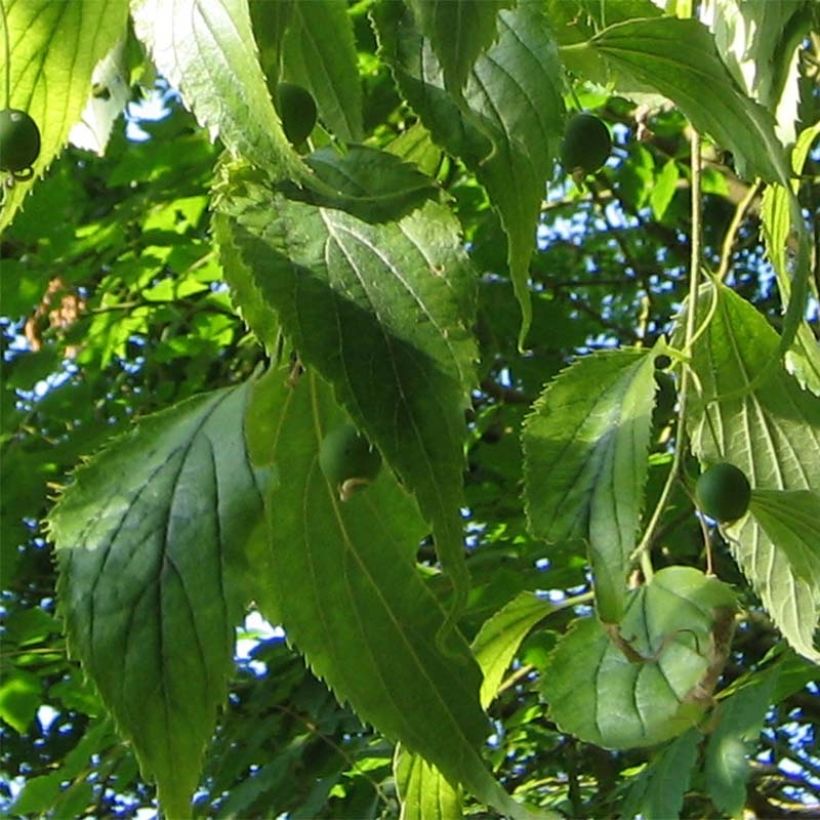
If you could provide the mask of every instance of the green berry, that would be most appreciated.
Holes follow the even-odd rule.
[[[327,434],[321,444],[319,454],[319,464],[325,476],[338,491],[341,498],[345,501],[358,489],[368,484],[376,478],[381,466],[381,455],[353,425],[345,424]]]
[[[695,492],[698,506],[704,514],[720,522],[728,522],[736,520],[743,516],[748,509],[751,496],[751,486],[744,472],[730,463],[720,463],[708,468],[698,479]]]
[[[39,155],[41,143],[40,134],[37,124],[26,112],[14,109],[5,109],[0,112],[0,170],[15,173],[23,172],[30,168]]]
[[[587,113],[580,113],[573,116],[567,124],[561,149],[561,162],[567,172],[588,174],[596,171],[604,165],[611,152],[612,142],[608,127],[597,117]]]
[[[310,92],[301,86],[286,82],[282,82],[277,85],[276,100],[276,107],[281,119],[284,132],[287,138],[294,146],[299,145],[305,141],[312,131],[316,123],[317,115],[317,108],[313,97]]]

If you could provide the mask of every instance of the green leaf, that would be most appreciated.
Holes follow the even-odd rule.
[[[599,352],[582,358],[554,379],[542,394],[525,423],[523,432],[525,499],[531,533],[552,543],[573,539],[583,539],[587,545],[595,579],[595,588],[599,615],[605,622],[616,623],[622,615],[631,552],[635,548],[647,473],[647,457],[655,386],[653,356],[644,348]]]
[[[149,50],[159,70],[181,93],[201,124],[218,133],[222,141],[230,151],[241,154],[256,164],[274,173],[298,178],[306,173],[285,136],[278,115],[275,110],[254,48],[248,46],[254,42],[249,10],[246,0],[209,0],[203,3],[192,0],[133,0],[132,13],[136,34]]]
[[[352,146],[342,155],[331,147],[320,149],[305,158],[305,162],[332,193],[327,195],[323,190],[314,190],[310,180],[305,181],[303,188],[286,181],[280,184],[280,190],[291,199],[325,207],[343,210],[367,222],[376,223],[397,220],[419,207],[436,194],[437,189],[433,180],[408,163],[391,153],[366,146]]]
[[[482,670],[484,677],[481,689],[481,704],[486,709],[495,697],[502,682],[504,674],[515,656],[521,643],[533,627],[555,610],[555,606],[546,600],[529,591],[523,591],[484,623],[472,644],[473,652]]]
[[[678,163],[674,159],[670,159],[665,163],[661,172],[654,181],[650,196],[650,202],[655,219],[661,222],[673,198],[679,177]]]
[[[43,681],[39,676],[23,669],[3,670],[2,682],[0,682],[0,718],[12,727],[18,734],[24,734],[27,730],[42,703]]]
[[[619,749],[652,745],[677,736],[697,722],[709,705],[712,691],[725,662],[734,624],[734,596],[728,586],[690,567],[670,567],[657,572],[650,583],[632,592],[621,624],[609,627],[592,618],[579,619],[559,641],[544,672],[543,689],[552,716],[561,729],[605,748]]]
[[[352,24],[348,13],[346,0],[310,0],[310,2],[294,2],[283,44],[283,78],[297,83],[309,89],[315,98],[322,122],[340,139],[346,141],[362,141],[364,134],[362,120],[362,96]]]
[[[410,14],[395,2],[377,6],[373,13],[379,32],[381,57],[390,65],[402,93],[440,146],[463,160],[486,189],[499,214],[508,240],[507,258],[511,277],[523,316],[519,340],[523,341],[531,321],[530,295],[527,285],[530,259],[535,246],[536,226],[545,188],[563,134],[564,114],[561,67],[553,38],[545,19],[529,5],[498,13],[499,39],[476,62],[464,87],[461,108],[445,89],[443,73],[430,44],[415,29]]]
[[[400,745],[396,750],[393,768],[397,791],[401,806],[401,820],[456,820],[463,816],[463,802],[461,790],[452,787],[436,768],[417,755],[410,753]]]
[[[811,285],[807,232],[799,209],[795,210],[792,191],[796,194],[800,180],[793,179],[790,190],[779,184],[770,184],[764,192],[761,212],[762,228],[767,254],[774,268],[783,302],[791,305],[792,282],[796,281],[798,290],[804,289],[807,283]],[[796,316],[796,338],[786,354],[787,367],[797,377],[801,384],[816,395],[820,395],[820,344],[803,316]],[[799,177],[803,170],[808,153],[820,133],[820,122],[801,133],[792,153],[792,164],[795,176]],[[792,257],[795,243],[798,253]]]
[[[779,667],[756,673],[747,684],[721,702],[716,712],[716,725],[710,734],[706,748],[705,765],[705,780],[711,800],[719,811],[734,817],[740,816],[747,800],[746,784],[750,773],[748,756],[760,734],[767,711],[772,701],[775,687],[779,673]]]
[[[683,804],[684,796],[689,787],[693,769],[697,761],[702,734],[693,727],[659,751],[630,786],[619,813],[624,818],[634,817],[639,815],[647,820],[668,820],[679,817]]]
[[[433,141],[429,132],[420,122],[416,122],[397,136],[386,145],[384,149],[408,162],[414,163],[425,174],[433,178],[439,171],[445,154]]]
[[[10,107],[25,110],[37,123],[41,137],[41,152],[33,167],[35,176],[30,181],[16,182],[13,188],[6,190],[0,213],[0,231],[9,225],[35,180],[40,178],[65,145],[72,127],[79,121],[90,92],[92,74],[96,66],[125,34],[128,17],[128,0],[75,0],[69,3],[55,3],[48,0],[5,0],[10,46]],[[0,66],[0,88],[6,88],[6,60]]]
[[[233,237],[226,221],[215,217],[212,221],[212,231],[217,248],[224,277],[231,290],[232,300],[238,312],[263,346],[270,357],[276,356],[280,338],[280,326],[278,317],[255,283],[251,272],[244,264],[240,253],[233,241]]]
[[[66,754],[59,769],[46,775],[28,779],[12,805],[12,813],[19,816],[41,816],[58,804],[63,794],[62,783],[74,780],[88,771],[92,756],[103,751],[115,741],[109,719],[101,721],[92,723],[75,747]]]
[[[481,705],[485,710],[496,696],[504,675],[524,639],[533,627],[556,609],[554,605],[531,592],[525,590],[485,622],[472,644],[473,653],[484,675],[480,693]],[[441,817],[460,816],[460,795],[451,788],[440,772],[402,749],[394,764],[399,791],[402,796],[402,817]],[[400,775],[407,782],[403,788],[399,780]],[[457,808],[459,813],[451,814]]]
[[[344,502],[318,465],[318,451],[326,432],[345,422],[346,416],[333,401],[330,388],[309,370],[291,387],[280,370],[273,370],[258,383],[249,415],[249,443],[258,464],[271,464],[282,480],[270,489],[267,505],[274,570],[272,580],[287,635],[305,655],[313,671],[327,682],[340,701],[348,701],[361,718],[437,767],[451,783],[461,783],[479,799],[516,818],[528,812],[505,793],[485,769],[478,750],[490,727],[479,703],[480,672],[465,641],[455,632],[451,637],[449,654],[444,654],[433,639],[447,617],[415,568],[415,553],[426,528],[411,498],[403,492],[388,469],[383,469],[373,483]]]
[[[748,97],[738,88],[720,59],[710,32],[697,20],[664,17],[628,21],[608,27],[592,38],[588,46],[604,58],[615,71],[625,74],[645,88],[657,90],[673,101],[699,131],[711,134],[720,145],[731,150],[743,177],[761,176],[764,180],[786,182],[788,173],[783,147],[775,134],[773,118],[767,110]]]
[[[717,48],[724,62],[739,85],[777,117],[779,134],[782,142],[787,145],[794,142],[800,95],[798,85],[800,76],[797,52],[803,39],[811,30],[812,18],[809,3],[792,0],[766,0],[755,2],[742,2],[738,0],[717,0],[714,5],[710,26],[714,33]]]
[[[475,275],[462,248],[457,222],[446,208],[430,203],[398,223],[370,226],[345,213],[292,202],[262,186],[235,176],[222,194],[219,236],[229,236],[266,303],[278,312],[281,324],[302,360],[331,382],[338,398],[417,497],[423,514],[432,525],[438,553],[454,585],[457,601],[463,600],[469,583],[464,558],[461,514],[465,429],[464,416],[476,353],[470,330],[474,317]]]
[[[234,626],[240,621],[246,593],[244,544],[263,512],[260,490],[244,451],[243,418],[249,393],[248,384],[199,396],[141,421],[132,433],[115,441],[78,471],[49,517],[50,533],[56,546],[60,569],[58,591],[71,651],[80,658],[123,734],[131,740],[145,771],[157,779],[160,798],[169,816],[185,816],[199,778],[202,755],[216,723],[216,712],[227,696],[227,680],[233,669]]]
[[[430,42],[437,58],[442,67],[445,86],[456,93],[462,89],[478,57],[493,41],[497,34],[497,17],[499,10],[511,4],[509,0],[448,0],[444,2],[437,0],[408,0],[408,5],[413,11],[420,31]]]
[[[814,589],[820,591],[820,491],[796,491],[754,490],[750,506],[751,515],[769,539],[778,553],[782,553],[796,577],[811,585]]]
[[[697,321],[699,325],[706,319],[715,300],[715,315],[692,349],[692,365],[703,391],[692,395],[687,405],[687,426],[693,451],[705,464],[726,459],[745,472],[754,490],[807,490],[820,486],[820,401],[801,390],[797,383],[780,365],[770,369],[762,383],[751,386],[756,375],[768,367],[779,346],[778,335],[751,305],[726,287],[704,286],[697,302]],[[798,575],[787,554],[774,543],[753,516],[748,516],[726,529],[732,553],[778,627],[794,649],[809,659],[820,660],[820,653],[812,646],[820,601],[817,589]],[[682,324],[676,332],[677,342],[682,342]]]

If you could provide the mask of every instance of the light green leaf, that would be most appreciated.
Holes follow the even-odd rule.
[[[794,491],[754,490],[750,507],[751,514],[778,552],[782,552],[796,576],[811,585],[816,590],[820,591],[820,493],[816,491]]]
[[[513,659],[523,640],[536,624],[555,611],[555,606],[546,600],[529,591],[523,591],[484,623],[472,644],[473,652],[482,670],[484,677],[481,689],[481,704],[486,709],[495,697],[502,682],[503,676]]]
[[[451,637],[449,654],[444,654],[433,639],[447,617],[415,568],[415,553],[426,528],[412,499],[400,487],[386,467],[371,485],[344,501],[319,467],[318,452],[326,432],[346,422],[347,417],[334,401],[329,387],[309,370],[292,386],[286,383],[284,371],[273,370],[258,384],[249,416],[249,445],[257,463],[270,463],[282,480],[271,489],[267,503],[274,571],[272,579],[287,636],[304,653],[313,671],[327,682],[341,701],[348,701],[362,719],[438,768],[453,783],[463,783],[478,799],[516,818],[528,813],[502,790],[486,769],[478,751],[490,727],[479,703],[480,672],[464,639],[455,631]]]
[[[397,791],[401,806],[400,820],[456,820],[463,816],[463,802],[461,790],[452,787],[437,769],[420,757],[405,750],[402,746],[398,746],[394,757],[393,768]]]
[[[24,669],[11,667],[11,669],[4,669],[2,681],[0,681],[0,718],[20,734],[24,734],[30,725],[43,701],[43,681],[39,676]]]
[[[673,101],[699,131],[710,134],[721,145],[732,151],[743,177],[761,176],[764,180],[785,182],[789,176],[783,148],[774,132],[774,121],[770,113],[740,90],[719,58],[711,33],[697,20],[664,17],[655,19],[638,19],[610,26],[602,31],[589,42],[589,47],[602,56],[615,71],[625,74],[647,89],[657,90]]]
[[[659,751],[638,776],[629,788],[619,814],[623,818],[632,818],[639,815],[646,820],[668,820],[679,817],[683,803],[684,796],[689,787],[692,772],[698,758],[699,745],[703,735],[693,727]]]
[[[414,163],[421,171],[429,176],[433,177],[438,173],[445,153],[433,141],[429,132],[420,122],[416,122],[397,136],[386,145],[384,149],[408,162]]]
[[[346,141],[362,141],[364,134],[362,120],[362,97],[352,23],[348,13],[346,0],[312,0],[294,3],[283,43],[283,79],[295,82],[309,89],[314,95],[322,122],[340,139]]]
[[[635,549],[647,471],[647,457],[655,386],[653,356],[644,349],[624,349],[585,356],[554,379],[539,398],[523,427],[525,498],[531,533],[552,543],[572,539],[583,539],[587,544],[594,575],[599,615],[605,622],[616,623],[622,615],[630,553]]]
[[[536,226],[547,179],[551,174],[564,126],[564,105],[562,95],[562,71],[553,37],[545,19],[529,5],[498,13],[499,39],[476,62],[464,87],[461,107],[445,89],[443,73],[431,46],[415,28],[410,14],[398,3],[386,3],[373,9],[380,40],[380,53],[393,70],[400,89],[439,145],[465,162],[486,189],[499,214],[508,239],[508,261],[511,277],[523,315],[520,342],[524,339],[531,320],[530,294],[527,285],[530,259],[535,246]]]
[[[754,377],[769,365],[778,348],[779,338],[761,314],[727,287],[704,286],[697,302],[698,325],[706,319],[713,300],[717,300],[714,316],[692,350],[692,365],[703,391],[690,397],[687,407],[687,427],[694,452],[704,464],[726,459],[745,472],[754,490],[805,490],[820,487],[820,401],[802,390],[780,365],[770,369],[764,381],[749,389]],[[795,649],[809,659],[820,660],[820,654],[813,645],[820,594],[802,577],[753,516],[748,516],[726,529],[734,556],[781,632]],[[677,342],[682,342],[682,324],[676,333]]]
[[[673,198],[679,177],[678,163],[674,159],[670,159],[665,163],[661,172],[656,178],[652,187],[650,197],[650,202],[655,219],[661,221]]]
[[[262,497],[245,452],[242,423],[250,387],[244,385],[199,396],[141,421],[131,434],[119,439],[82,467],[51,513],[49,523],[59,562],[59,603],[66,622],[70,650],[82,661],[122,733],[132,741],[145,772],[157,779],[161,802],[169,816],[184,816],[190,811],[189,800],[198,782],[203,752],[216,724],[217,710],[227,696],[227,680],[233,669],[234,626],[240,621],[246,592],[244,544],[262,515]]]
[[[290,201],[259,184],[236,177],[227,183],[221,201],[223,231],[227,231],[262,298],[278,312],[281,324],[303,362],[317,369],[333,385],[336,395],[418,499],[423,514],[432,525],[437,551],[461,601],[469,584],[464,558],[461,513],[465,430],[464,415],[476,352],[470,329],[473,320],[476,277],[463,250],[457,222],[446,208],[431,203],[395,224],[369,225],[347,214]]]
[[[0,88],[6,88],[6,70],[10,70],[11,107],[27,111],[37,124],[41,135],[41,152],[33,167],[35,175],[31,181],[15,182],[14,188],[7,190],[0,212],[0,231],[9,225],[35,180],[41,176],[65,145],[72,127],[79,121],[90,93],[92,74],[96,66],[125,34],[128,16],[128,0],[75,0],[69,3],[56,3],[49,0],[4,0],[10,45],[10,64],[0,63]]]
[[[89,771],[92,756],[98,754],[117,741],[113,733],[110,719],[91,723],[77,745],[66,754],[59,768],[45,775],[28,779],[12,805],[11,810],[15,816],[46,816],[60,801],[63,794],[62,783],[73,780]]]
[[[767,254],[774,268],[783,302],[791,305],[792,282],[796,280],[798,290],[804,289],[807,281],[817,297],[816,286],[809,274],[808,237],[799,208],[795,209],[792,191],[796,194],[799,187],[799,178],[792,181],[790,190],[777,183],[768,186],[764,192],[761,213],[763,233]],[[794,342],[786,354],[787,367],[797,377],[801,384],[816,395],[820,395],[820,344],[802,315],[794,318],[798,325]],[[795,177],[800,177],[809,151],[820,133],[820,122],[801,133],[792,153],[792,164]],[[798,253],[792,256],[796,244]]]
[[[716,724],[709,736],[705,759],[705,778],[710,798],[718,810],[733,817],[740,817],[747,800],[746,784],[750,773],[748,755],[759,736],[768,709],[773,699],[775,687],[779,674],[779,666],[772,669],[756,673],[747,684],[722,701],[716,710]]]
[[[557,644],[543,676],[543,691],[552,716],[561,729],[605,748],[618,749],[652,745],[677,736],[697,722],[709,705],[712,691],[725,662],[734,625],[734,596],[728,586],[690,567],[670,567],[657,572],[650,583],[632,592],[621,624],[608,627],[595,618],[579,619]]]
[[[305,163],[333,193],[329,195],[321,191],[314,190],[310,180],[306,180],[303,188],[285,181],[279,188],[288,198],[320,206],[343,210],[365,221],[374,223],[398,220],[420,206],[436,194],[437,188],[433,180],[408,163],[391,153],[366,146],[352,146],[341,155],[333,147],[321,148],[305,158]]]
[[[132,12],[136,34],[149,50],[158,68],[181,93],[201,124],[216,132],[229,150],[276,174],[298,178],[306,173],[285,136],[278,115],[275,111],[255,49],[249,46],[254,42],[249,10],[246,0],[132,0]]]
[[[511,4],[509,0],[418,0],[408,0],[408,4],[413,11],[420,31],[430,42],[437,58],[442,67],[446,87],[456,93],[461,90],[467,81],[469,73],[479,56],[493,41],[498,33],[496,20],[499,10]]]
[[[717,49],[739,86],[776,116],[779,136],[783,144],[792,144],[795,139],[795,122],[797,118],[800,95],[798,85],[800,76],[798,54],[801,42],[810,31],[812,22],[810,3],[792,0],[713,0],[708,11],[710,29],[714,32]]]
[[[123,36],[99,62],[95,67],[91,78],[92,85],[87,102],[79,120],[71,129],[69,139],[74,146],[103,155],[116,122],[131,97],[130,79],[127,61],[127,37]]]
[[[270,356],[276,356],[279,342],[280,325],[277,314],[266,301],[259,288],[255,285],[251,271],[244,265],[241,255],[233,242],[233,237],[225,220],[214,218],[212,222],[212,230],[216,244],[219,250],[219,257],[225,280],[230,287],[233,303],[241,316]]]

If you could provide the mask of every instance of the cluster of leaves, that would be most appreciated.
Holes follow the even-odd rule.
[[[798,181],[816,134],[803,40],[811,27],[812,4],[772,2],[765,12],[728,1],[711,3],[712,30],[643,2],[281,2],[136,0],[113,2],[84,15],[86,3],[9,2],[10,82],[42,128],[41,175],[68,138],[106,150],[96,161],[69,149],[20,208],[32,182],[16,181],[0,213],[3,238],[3,472],[3,523],[5,632],[0,715],[15,732],[1,765],[20,787],[13,813],[133,812],[157,794],[165,814],[452,817],[480,803],[508,816],[610,814],[664,817],[810,797],[817,784],[776,775],[782,756],[809,772],[816,764],[797,741],[783,750],[784,716],[806,732],[817,711],[800,699],[820,657],[814,643],[820,584],[820,353],[805,316],[811,241],[801,210],[812,190]],[[587,181],[552,180],[569,100],[597,110],[616,137],[615,158]],[[318,465],[325,435],[352,421],[378,448],[386,465],[367,489],[344,498]],[[749,515],[720,528],[694,515],[691,493],[697,464],[738,464],[753,486]],[[134,80],[152,78],[151,62],[181,96],[198,125],[166,94],[171,113],[138,143],[110,129]],[[310,90],[319,116],[304,146],[275,105],[283,81]],[[284,629],[236,666],[236,633],[250,606]],[[733,156],[734,171],[715,153],[704,171],[691,162],[683,116]],[[78,39],[77,60],[47,45],[56,25]],[[746,788],[762,744],[772,746],[772,772]],[[48,75],[67,76],[58,108]],[[736,53],[742,22],[758,33]],[[717,274],[696,290],[699,261]],[[764,251],[774,276],[760,275]],[[56,578],[46,538],[57,548]]]

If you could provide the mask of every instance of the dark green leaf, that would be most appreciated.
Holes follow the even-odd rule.
[[[439,555],[461,601],[468,583],[464,561],[461,513],[465,430],[464,415],[476,349],[469,330],[474,312],[475,277],[461,246],[457,223],[444,207],[431,203],[397,223],[372,226],[344,213],[289,201],[259,184],[234,180],[222,197],[219,236],[228,236],[266,303],[277,311],[284,329],[303,362],[316,368],[334,387],[337,397],[418,499],[423,514],[432,525]]]
[[[499,213],[508,239],[507,262],[523,315],[521,339],[525,336],[531,320],[530,294],[527,287],[530,259],[535,246],[535,229],[540,208],[563,131],[564,108],[560,65],[552,36],[545,19],[528,4],[513,11],[501,11],[498,16],[499,37],[492,47],[478,58],[464,87],[461,108],[445,89],[443,73],[429,42],[415,30],[411,16],[399,4],[387,3],[375,9],[382,55],[391,66],[402,93],[439,144],[460,158],[474,171]]]
[[[360,141],[364,135],[362,120],[362,97],[352,25],[345,0],[310,0],[310,2],[295,2],[283,42],[284,79],[295,82],[309,89],[315,98],[322,121],[340,139],[346,141]]]
[[[442,68],[446,87],[457,92],[463,87],[477,58],[490,45],[497,35],[496,19],[500,9],[511,4],[510,0],[448,0],[444,2],[437,0],[408,0],[408,4],[413,11],[420,31],[430,42]]]
[[[245,454],[243,419],[249,388],[245,385],[200,396],[142,421],[133,433],[116,441],[77,472],[75,482],[64,491],[49,520],[60,563],[59,596],[71,647],[96,685],[122,732],[132,741],[145,770],[157,779],[161,801],[170,815],[184,815],[199,778],[202,754],[215,725],[217,709],[227,696],[227,678],[232,671],[233,631],[241,616],[246,594],[244,544],[263,512],[260,491]]]
[[[733,817],[741,813],[747,799],[746,785],[750,774],[748,759],[751,742],[757,739],[772,698],[780,669],[776,667],[766,672],[757,675],[744,686],[722,701],[716,711],[716,725],[709,736],[705,759],[705,779],[711,799],[717,809]]]
[[[452,783],[462,783],[479,799],[515,817],[527,816],[526,810],[510,798],[488,774],[478,751],[489,727],[479,702],[480,672],[465,641],[456,633],[450,639],[450,654],[444,654],[433,640],[447,618],[415,569],[414,556],[425,527],[413,502],[385,468],[371,485],[344,501],[319,468],[318,453],[326,432],[346,422],[346,416],[335,403],[328,386],[309,371],[292,387],[281,370],[272,370],[257,386],[249,419],[250,448],[258,464],[270,464],[281,478],[267,498],[274,572],[272,578],[287,635],[304,652],[313,671],[327,682],[341,701],[348,700],[361,718],[373,723],[383,734],[433,763]]]
[[[433,180],[408,163],[401,160],[393,154],[365,146],[352,146],[342,155],[332,148],[321,149],[306,157],[305,162],[314,172],[317,178],[326,184],[326,188],[317,190],[312,189],[310,180],[306,180],[303,188],[285,181],[279,188],[288,198],[321,206],[343,210],[367,222],[376,223],[397,220],[419,207],[428,199],[434,196],[437,190]],[[330,195],[323,192],[329,189],[336,193]]]
[[[689,787],[693,769],[697,761],[702,734],[693,727],[657,753],[629,788],[619,814],[626,818],[640,816],[648,820],[669,820],[680,816],[684,796]]]

